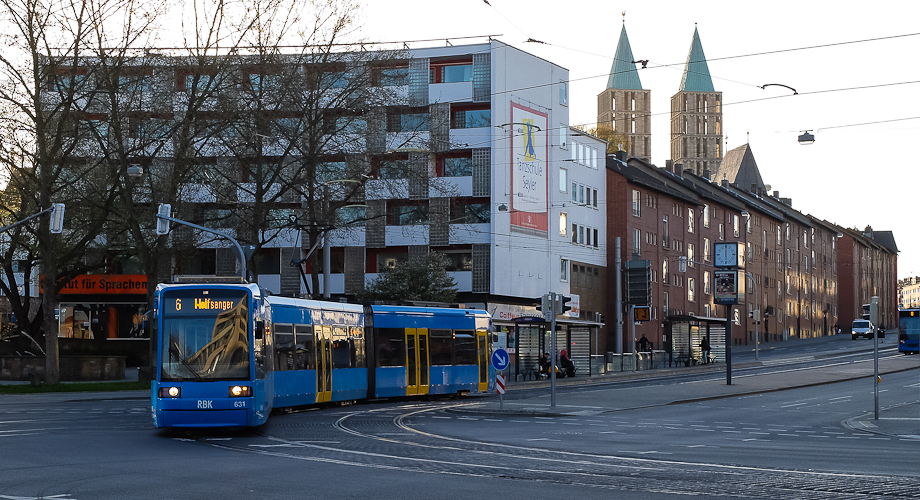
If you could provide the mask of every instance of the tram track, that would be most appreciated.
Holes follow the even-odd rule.
[[[206,438],[194,438],[198,442],[218,449],[293,460],[316,461],[340,465],[430,474],[443,474],[545,482],[606,488],[613,490],[676,494],[717,495],[782,499],[865,499],[889,496],[896,498],[920,498],[920,480],[894,476],[742,466],[554,450],[531,446],[462,439],[419,429],[413,419],[425,414],[463,405],[444,405],[423,403],[395,409],[391,407],[350,412],[338,416],[325,426],[333,432],[307,436],[311,440],[273,435],[271,426],[254,434],[261,442],[241,445],[226,441],[211,441]],[[296,416],[312,420],[327,417],[319,412]],[[286,426],[285,433],[298,432]],[[324,443],[315,442],[320,438],[329,439]]]

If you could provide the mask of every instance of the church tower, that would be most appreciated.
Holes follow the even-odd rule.
[[[615,143],[608,147],[621,148],[629,155],[651,163],[650,91],[642,88],[635,62],[625,28],[625,21],[620,35],[606,89],[598,95],[598,136]],[[608,134],[603,132],[603,128],[611,128],[613,132]],[[648,62],[644,60],[643,66]]]
[[[671,158],[675,164],[682,164],[684,169],[692,169],[699,175],[718,170],[723,155],[722,146],[722,114],[721,109],[722,99],[721,92],[715,92],[697,29],[695,29],[690,50],[678,93],[671,97]]]

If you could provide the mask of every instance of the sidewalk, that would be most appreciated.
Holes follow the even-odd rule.
[[[507,383],[503,402],[494,391],[482,396],[482,400],[457,411],[499,414],[515,414],[537,416],[587,415],[763,393],[873,377],[874,371],[872,362],[824,366],[796,372],[784,370],[753,376],[738,372],[741,368],[774,363],[759,361],[733,362],[732,385],[726,385],[725,364],[702,365],[559,379],[555,382],[557,388],[597,385],[597,391],[557,391],[555,407],[550,404],[550,380],[545,380]],[[880,420],[874,420],[874,412],[850,417],[843,424],[855,430],[886,435],[920,439],[920,401],[898,407],[880,408]],[[640,389],[607,384],[623,381],[646,380],[690,374],[711,373],[713,378],[690,384],[664,385]],[[879,374],[884,379],[884,375],[919,368],[920,364],[916,356],[896,356],[879,360]],[[855,345],[846,353],[872,350],[869,342],[864,345]],[[538,388],[548,389],[532,395],[514,392]],[[834,359],[830,356],[815,353],[813,359]]]

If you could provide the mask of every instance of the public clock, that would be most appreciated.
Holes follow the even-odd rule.
[[[716,243],[714,246],[715,253],[714,258],[714,265],[717,267],[739,267],[743,266],[743,248],[738,242],[733,242],[731,243]]]

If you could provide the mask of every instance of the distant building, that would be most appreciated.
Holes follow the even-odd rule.
[[[715,91],[697,29],[695,29],[690,49],[678,93],[671,97],[671,159],[675,164],[691,169],[698,175],[703,175],[707,171],[717,171],[723,155],[722,146],[722,93]]]
[[[651,90],[643,90],[632,51],[624,25],[621,30],[606,89],[598,95],[598,115],[597,122],[599,127],[608,126],[620,137],[624,139],[622,144],[613,144],[615,148],[626,152],[629,157],[635,157],[647,162],[651,162]],[[649,61],[643,61],[643,67]]]
[[[920,308],[920,277],[915,276],[900,280],[898,281],[899,299],[900,308]]]

